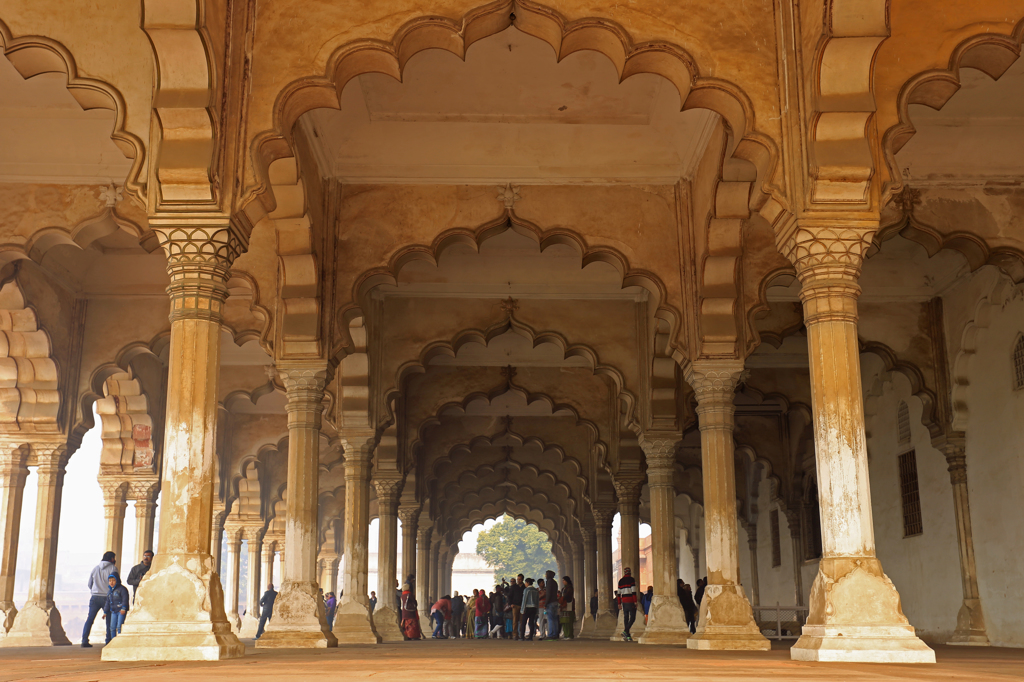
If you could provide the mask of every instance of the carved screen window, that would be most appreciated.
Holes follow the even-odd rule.
[[[1017,390],[1024,389],[1024,333],[1018,336],[1015,344],[1013,356],[1014,370],[1014,388]]]
[[[772,568],[781,566],[781,550],[780,537],[779,514],[777,508],[770,511],[770,525],[772,552]]]
[[[898,425],[898,443],[902,445],[911,444],[911,434],[909,409],[906,403],[901,400],[898,405],[897,417]]]
[[[917,468],[916,463],[916,455],[914,449],[899,455],[899,469],[904,529],[904,538],[923,534],[922,514],[921,509]]]

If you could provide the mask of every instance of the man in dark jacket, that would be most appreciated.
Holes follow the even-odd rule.
[[[707,583],[707,579],[706,577],[702,579],[698,578],[697,583],[697,590],[694,596],[694,599],[698,607],[700,605],[704,595]]]
[[[625,567],[623,576],[618,583],[618,588],[619,600],[623,614],[624,629],[621,635],[625,641],[632,641],[630,631],[636,617],[637,603],[636,583],[631,574],[631,568]]]
[[[146,550],[143,554],[142,561],[131,569],[126,582],[132,587],[132,597],[133,601],[139,585],[142,579],[150,568],[154,555],[153,550]]]
[[[683,579],[678,579],[677,584],[677,594],[684,611],[688,626],[692,634],[695,632],[698,610],[691,593],[691,589],[689,585],[684,583]]]
[[[108,643],[119,634],[129,607],[130,599],[127,589],[121,582],[117,572],[112,572],[108,578],[108,593],[104,607],[104,618],[106,622],[106,643]]]
[[[522,631],[521,604],[525,587],[523,574],[518,574],[516,580],[512,582],[509,588],[509,599],[512,605],[513,633],[513,640],[519,640],[522,636]]]
[[[599,601],[599,593],[596,587],[590,600],[590,612],[595,622],[597,616]]]
[[[558,591],[558,584],[556,580],[554,571],[548,570],[545,574],[545,608],[547,612],[547,620],[548,632],[545,639],[557,640],[559,635],[559,614]]]
[[[267,621],[272,618],[273,606],[278,593],[274,589],[273,584],[269,584],[265,592],[260,601],[261,613],[256,636],[257,640],[262,636]]]
[[[456,591],[451,601],[452,615],[452,623],[451,634],[453,638],[462,638],[465,631],[465,610],[466,606],[464,597]]]

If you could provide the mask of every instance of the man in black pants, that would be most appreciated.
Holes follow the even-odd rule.
[[[631,568],[625,567],[623,576],[618,583],[618,590],[620,603],[623,614],[624,630],[622,636],[625,641],[632,641],[630,633],[631,628],[636,617],[637,601],[636,584],[635,580],[631,575]]]

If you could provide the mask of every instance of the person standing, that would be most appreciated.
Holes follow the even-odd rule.
[[[562,629],[563,636],[567,639],[574,639],[575,603],[574,587],[570,576],[563,576],[560,603],[560,615],[559,619]]]
[[[430,614],[434,621],[435,625],[432,635],[432,639],[443,639],[444,627],[445,621],[451,620],[451,609],[450,600],[447,596],[443,596],[432,606]]]
[[[325,613],[329,628],[333,629],[333,625],[337,604],[337,600],[334,592],[329,592],[326,594],[325,605]]]
[[[521,606],[521,616],[522,624],[521,640],[528,640],[532,641],[537,629],[537,614],[539,606],[539,593],[537,588],[533,586],[534,582],[532,578],[525,579],[525,584]],[[527,624],[531,630],[528,639],[525,635]]]
[[[691,633],[695,633],[699,610],[693,598],[690,585],[685,583],[679,578],[677,590],[680,602],[683,608],[687,623]]]
[[[698,577],[697,584],[697,590],[694,596],[695,603],[699,607],[702,601],[707,583],[707,579],[706,577],[702,579]]]
[[[590,600],[590,612],[594,621],[596,622],[598,610],[599,600],[599,592],[597,588],[595,588]]]
[[[403,602],[402,607],[402,629],[403,635],[406,641],[416,640],[417,641],[423,638],[419,623],[418,604],[415,598],[415,579],[413,575],[409,575],[406,582],[403,586],[402,591]]]
[[[108,578],[108,593],[104,607],[104,618],[106,622],[106,643],[108,643],[119,634],[129,607],[129,595],[126,587],[121,583],[119,575],[115,570]]]
[[[632,641],[630,631],[636,617],[637,605],[636,583],[631,574],[631,568],[625,567],[623,576],[618,583],[618,593],[623,615],[624,630],[621,635],[625,641]]]
[[[645,625],[648,621],[648,616],[651,604],[653,600],[653,586],[649,586],[647,592],[643,593],[640,598],[640,603],[643,609]]]
[[[452,600],[452,638],[462,638],[465,627],[466,607],[465,600],[456,590]]]
[[[559,616],[559,596],[558,585],[554,571],[548,570],[545,574],[545,605],[547,616],[547,621],[548,629],[546,638],[550,640],[557,640],[559,636],[560,617]]]
[[[150,568],[154,555],[153,550],[146,550],[143,555],[141,562],[132,568],[129,572],[126,583],[132,587],[132,601],[133,601],[139,585],[142,579],[146,574]]]
[[[523,628],[521,626],[521,606],[525,587],[523,574],[518,574],[515,581],[513,581],[509,588],[509,596],[512,607],[512,618],[513,640],[521,640]]]
[[[485,590],[479,590],[475,604],[475,634],[477,638],[487,639],[488,633],[488,618],[491,608],[490,601]]]
[[[369,601],[369,611],[371,616],[374,611],[377,603],[377,599],[375,591],[371,591]]]
[[[260,601],[261,612],[256,635],[256,640],[262,636],[267,621],[272,618],[274,603],[278,594],[274,589],[273,584],[269,584],[265,592]]]
[[[89,611],[84,625],[81,643],[81,647],[90,649],[89,636],[97,614],[101,612],[105,607],[109,590],[109,576],[115,571],[116,557],[115,552],[110,551],[103,553],[101,561],[91,572],[88,582],[90,593]]]

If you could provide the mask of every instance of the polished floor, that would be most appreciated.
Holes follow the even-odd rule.
[[[19,680],[70,681],[117,680],[154,682],[203,680],[305,680],[324,679],[408,681],[434,681],[465,680],[475,682],[502,680],[621,680],[654,681],[705,680],[856,681],[885,682],[891,680],[958,680],[987,681],[1024,680],[1024,649],[937,647],[937,665],[921,666],[882,664],[810,664],[790,661],[787,646],[760,653],[697,652],[679,648],[593,641],[525,642],[451,640],[372,646],[354,645],[331,650],[274,652],[253,649],[249,640],[246,658],[218,663],[101,663],[100,648],[0,649],[0,682]]]

